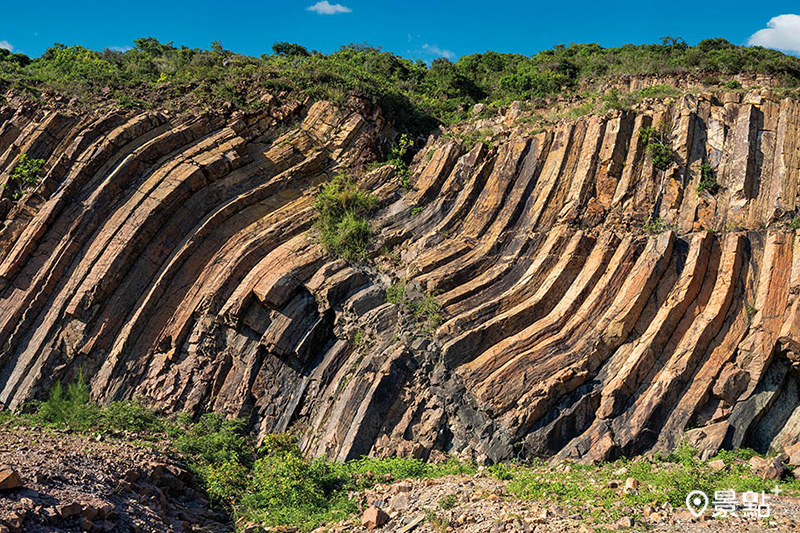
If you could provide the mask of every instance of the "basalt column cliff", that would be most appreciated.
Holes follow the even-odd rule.
[[[137,397],[166,410],[215,411],[248,418],[258,435],[292,429],[308,454],[343,459],[367,454],[428,456],[432,450],[466,452],[490,461],[530,455],[596,460],[673,448],[684,438],[705,450],[745,445],[761,450],[795,441],[800,433],[800,236],[791,223],[800,215],[800,103],[758,90],[747,93],[706,93],[641,104],[634,110],[584,116],[534,131],[520,117],[520,106],[431,136],[416,154],[406,188],[391,166],[371,167],[390,132],[379,111],[367,106],[274,101],[268,111],[228,114],[113,112],[88,118],[27,104],[0,108],[0,183],[7,183],[22,155],[45,160],[44,179],[19,199],[3,189],[0,213],[0,404],[11,409],[46,395],[53,382],[73,379],[82,368],[98,401]],[[379,200],[369,219],[374,237],[369,261],[349,262],[329,256],[315,238],[313,201],[319,185],[346,170]],[[640,130],[660,128],[672,153],[665,170],[655,165]],[[491,132],[491,142],[462,142],[469,131]],[[704,173],[712,172],[718,188],[697,192]]]

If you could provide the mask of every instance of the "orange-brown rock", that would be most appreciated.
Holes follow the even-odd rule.
[[[23,484],[21,478],[18,472],[11,467],[4,465],[0,465],[0,490],[11,490],[23,487]]]
[[[271,109],[232,115],[117,112],[83,117],[31,107],[0,112],[0,183],[6,183],[21,154],[46,160],[44,180],[17,201],[3,188],[0,236],[0,403],[10,409],[44,396],[56,380],[71,380],[81,368],[90,378],[92,396],[101,402],[138,396],[166,410],[214,411],[247,418],[258,435],[296,427],[305,451],[344,460],[366,454],[427,457],[433,449],[465,453],[479,459],[503,460],[519,453],[592,461],[673,448],[684,437],[709,454],[720,447],[747,446],[762,450],[794,445],[800,432],[800,233],[788,226],[800,213],[800,102],[763,98],[757,92],[742,96],[689,95],[624,111],[569,120],[529,135],[518,121],[521,107],[480,123],[498,133],[491,145],[478,143],[466,150],[451,135],[431,136],[412,162],[411,190],[404,190],[391,167],[364,168],[389,131],[378,110],[274,100]],[[347,169],[379,198],[371,220],[374,236],[370,261],[356,264],[329,257],[314,238],[314,195],[318,184]],[[643,127],[665,124],[674,162],[664,171],[655,168],[638,134]],[[702,164],[710,165],[721,188],[698,192]],[[405,285],[403,302],[386,302],[385,289]]]

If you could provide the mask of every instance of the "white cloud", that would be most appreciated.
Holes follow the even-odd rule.
[[[453,51],[441,48],[436,45],[431,45],[426,43],[421,46],[424,50],[434,55],[444,57],[451,60],[455,58],[455,54]]]
[[[323,0],[315,4],[306,8],[309,11],[311,11],[321,15],[334,15],[344,13],[349,13],[353,10],[340,4],[330,4],[327,0]]]
[[[8,41],[4,40],[0,40],[0,48],[5,49],[11,51],[13,51],[13,46]]]
[[[782,14],[771,19],[767,24],[767,28],[759,30],[750,37],[748,41],[749,46],[756,45],[796,53],[800,53],[800,15],[794,14]]]
[[[130,46],[109,46],[108,49],[113,51],[122,52],[126,52],[132,49],[132,47]]]

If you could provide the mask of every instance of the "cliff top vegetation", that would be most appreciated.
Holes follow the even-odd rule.
[[[597,44],[559,45],[530,56],[493,52],[463,56],[455,63],[441,57],[430,64],[416,62],[365,44],[349,44],[327,55],[290,43],[274,43],[271,53],[256,57],[241,55],[225,49],[217,41],[207,50],[177,46],[150,38],[137,39],[128,51],[111,50],[95,51],[79,46],[54,45],[36,59],[0,48],[0,94],[14,94],[36,99],[54,93],[89,107],[96,105],[98,95],[119,106],[134,108],[162,107],[182,109],[188,105],[215,106],[228,102],[237,108],[250,109],[265,105],[259,98],[264,92],[295,91],[314,99],[342,100],[353,94],[372,99],[395,121],[400,129],[421,133],[440,123],[453,123],[466,117],[470,107],[478,102],[499,105],[515,100],[541,101],[577,90],[582,82],[627,76],[696,74],[717,85],[736,75],[767,75],[789,91],[800,87],[800,58],[765,48],[737,46],[722,38],[706,39],[691,47],[678,38],[665,37],[661,44],[635,45],[605,48]]]

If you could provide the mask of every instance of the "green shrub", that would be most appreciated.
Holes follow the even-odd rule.
[[[374,208],[376,199],[373,195],[360,191],[355,181],[346,175],[340,175],[323,185],[315,200],[315,206],[318,216],[315,226],[319,234],[320,241],[331,254],[350,260],[362,259],[366,256],[371,236],[371,228],[363,216]]]
[[[409,163],[413,141],[405,134],[401,134],[391,149],[387,162],[395,166],[402,185],[407,188],[410,187],[410,181],[411,173]]]
[[[711,470],[698,456],[698,451],[683,443],[665,457],[658,453],[653,460],[641,459],[632,461],[625,459],[596,465],[570,464],[570,469],[557,469],[541,464],[528,467],[510,465],[512,481],[508,485],[509,493],[524,499],[553,502],[569,512],[586,512],[587,504],[591,504],[590,514],[598,521],[605,522],[616,520],[647,505],[657,507],[668,503],[675,507],[684,507],[687,494],[694,490],[701,490],[712,496],[716,490],[730,489],[740,492],[749,491],[768,492],[776,485],[776,481],[764,480],[753,474],[745,460],[755,454],[749,450],[722,452],[717,456],[725,461],[727,468],[720,471]],[[608,481],[622,482],[627,476],[639,480],[639,489],[621,493]],[[796,479],[778,483],[786,489],[796,490]],[[623,475],[615,472],[622,468],[626,469]]]
[[[606,112],[610,110],[626,110],[631,108],[639,100],[640,95],[636,93],[622,93],[615,87],[604,93],[601,97],[602,107],[602,111]]]
[[[83,372],[79,371],[76,381],[67,385],[66,391],[60,382],[56,383],[52,388],[46,401],[39,404],[35,418],[47,425],[66,428],[76,431],[86,431],[96,426],[101,414],[101,410],[98,405],[89,401],[89,389]]]
[[[796,230],[800,229],[800,217],[795,217],[790,221],[789,225],[790,229],[795,230]]]
[[[10,188],[12,198],[16,200],[22,197],[27,189],[36,185],[40,179],[40,175],[45,163],[44,159],[32,159],[26,154],[22,154],[10,175],[7,186]]]
[[[733,90],[742,88],[742,84],[737,80],[730,80],[723,84],[724,88]]]
[[[649,87],[644,88],[639,91],[640,95],[644,98],[650,98],[661,99],[671,97],[677,97],[682,95],[683,93],[680,89],[675,87],[661,84],[657,84]]]
[[[260,93],[295,92],[312,100],[342,101],[355,94],[378,104],[399,131],[426,134],[441,123],[451,123],[465,119],[474,103],[506,105],[513,100],[536,100],[540,102],[574,91],[582,82],[637,75],[693,73],[728,77],[744,73],[769,75],[787,89],[800,86],[800,58],[759,47],[736,46],[723,39],[707,39],[692,47],[679,41],[605,48],[595,43],[561,45],[530,55],[490,52],[467,55],[454,62],[439,57],[430,64],[406,59],[365,44],[349,44],[328,55],[310,51],[299,44],[283,42],[273,44],[272,53],[253,58],[226,50],[218,42],[205,49],[178,46],[143,37],[129,51],[95,51],[79,46],[56,44],[35,60],[0,49],[0,85],[13,86],[34,97],[49,90],[59,92],[90,108],[95,103],[98,90],[108,87],[114,92],[138,96],[119,99],[121,105],[138,106],[137,99],[154,107],[169,104],[212,107],[226,100],[241,108],[258,108]],[[677,96],[674,89],[658,86],[644,90],[646,97]],[[626,104],[610,99],[609,107]]]
[[[311,55],[307,49],[299,44],[284,42],[277,42],[272,45],[272,49],[276,55],[295,56],[306,57]]]
[[[440,303],[436,300],[435,295],[427,293],[412,303],[413,315],[423,322],[424,326],[428,331],[432,331],[442,323],[441,311],[442,307]]]
[[[101,410],[98,422],[101,428],[142,433],[161,433],[164,429],[163,420],[158,417],[154,411],[142,405],[138,399],[131,401],[122,401],[112,402],[106,406]]]
[[[703,163],[700,168],[701,174],[701,179],[697,188],[698,193],[706,190],[713,194],[714,194],[719,190],[719,186],[716,180],[715,174],[711,166],[707,163]]]
[[[405,302],[405,289],[406,285],[404,280],[399,280],[390,285],[386,290],[386,302],[394,304],[399,305]]]
[[[195,462],[203,464],[220,464],[233,463],[246,465],[252,463],[252,453],[247,436],[245,421],[241,419],[228,419],[218,414],[208,413],[201,416],[194,424],[184,420],[179,422],[178,426],[172,430],[178,435],[174,440],[174,447],[181,453],[189,457]]]
[[[644,144],[645,148],[650,154],[653,165],[656,169],[664,171],[672,164],[674,157],[668,142],[666,128],[664,127],[657,129],[649,126],[640,129],[639,134],[640,141]]]

